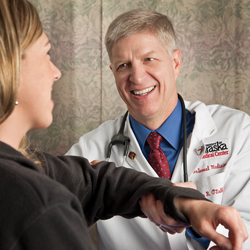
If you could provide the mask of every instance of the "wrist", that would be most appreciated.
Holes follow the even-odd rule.
[[[180,197],[176,197],[174,201],[176,208],[187,217],[190,219],[190,215],[194,213],[195,208],[196,208],[202,204],[203,202],[207,202],[203,200],[199,200],[190,198]]]

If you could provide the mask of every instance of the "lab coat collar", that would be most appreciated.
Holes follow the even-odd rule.
[[[216,126],[205,104],[199,101],[192,102],[186,101],[185,100],[185,105],[187,110],[189,110],[192,114],[195,113],[195,122],[193,132],[195,132],[196,136],[199,138],[205,138],[212,135],[215,131],[216,130]]]
[[[202,159],[202,154],[200,155],[194,152],[203,146],[204,146],[204,139],[211,136],[216,130],[216,126],[205,104],[199,101],[191,102],[185,100],[185,105],[187,110],[189,110],[192,114],[195,113],[195,122],[193,130],[187,139],[187,157],[188,177],[191,181],[191,177],[195,168]],[[183,148],[180,152],[171,180],[173,182],[178,182],[183,181]]]
[[[130,138],[130,141],[129,154],[126,158],[126,163],[132,168],[138,171],[143,172],[155,177],[159,177],[158,176],[146,159],[141,151],[139,144],[136,139],[135,135],[130,125],[129,118],[129,116],[127,116],[127,117],[124,129],[124,134]],[[134,159],[130,154],[134,155],[135,153],[135,155]]]
[[[211,136],[215,132],[216,128],[215,124],[205,104],[198,101],[192,102],[185,101],[186,110],[187,108],[191,113],[195,113],[195,122],[193,132],[189,136],[187,142],[187,158],[190,155],[189,148],[197,148],[203,144],[202,140],[207,137]],[[124,130],[124,134],[130,138],[130,142],[129,153],[135,153],[134,159],[130,158],[131,157],[126,157],[126,162],[130,167],[134,169],[148,174],[155,177],[159,177],[157,175],[150,165],[147,160],[143,155],[142,152],[130,125],[129,117],[128,115],[126,122]],[[174,170],[171,180],[172,182],[181,181],[179,178],[180,173]],[[178,169],[183,162],[182,155],[182,149],[177,161],[175,169]],[[189,178],[192,173],[192,167],[196,167],[189,164],[188,168]],[[197,162],[199,162],[201,157],[197,156]],[[190,162],[189,158],[187,162]],[[190,140],[192,136],[192,141]],[[194,159],[191,160],[194,162]]]

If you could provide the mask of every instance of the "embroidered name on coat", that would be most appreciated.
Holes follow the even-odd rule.
[[[215,169],[223,168],[225,167],[227,163],[221,164],[218,163],[217,165],[211,165],[206,167],[202,169],[198,168],[198,169],[193,171],[193,174],[205,172]]]
[[[203,159],[216,157],[221,156],[225,156],[229,155],[229,151],[226,140],[224,141],[219,141],[212,143],[206,144],[205,147],[205,153],[202,158]]]

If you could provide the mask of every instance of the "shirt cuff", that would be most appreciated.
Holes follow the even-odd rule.
[[[195,240],[200,244],[206,249],[207,249],[210,243],[210,240],[207,239],[203,237],[198,237],[195,235],[194,234],[191,229],[192,228],[186,228],[187,233],[191,238]]]

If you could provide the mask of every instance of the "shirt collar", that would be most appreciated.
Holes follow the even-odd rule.
[[[174,148],[177,150],[179,147],[179,145],[182,133],[180,132],[182,127],[182,110],[180,100],[178,100],[178,102],[175,108],[171,114],[167,119],[156,131],[160,134],[161,134],[163,138],[169,142],[172,146]]]
[[[156,130],[159,134],[161,134],[163,138],[169,142],[176,150],[178,149],[181,137],[181,133],[180,133],[182,125],[182,110],[180,101],[178,99],[178,102],[174,110],[164,123]],[[147,138],[150,132],[153,132],[138,122],[130,115],[130,120],[131,126],[138,142],[141,148],[143,148],[145,144]]]

